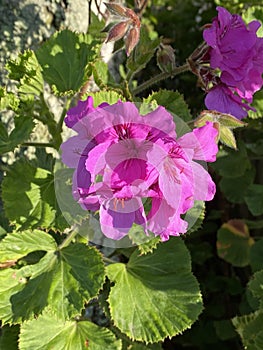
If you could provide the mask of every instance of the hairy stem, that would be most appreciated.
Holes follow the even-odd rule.
[[[133,90],[133,94],[136,95],[143,91],[147,89],[151,86],[157,83],[170,77],[172,78],[177,75],[190,70],[190,67],[188,63],[185,63],[184,65],[177,67],[170,73],[166,72],[162,72],[159,74],[146,81],[139,86]]]
[[[102,258],[104,262],[105,262],[109,264],[117,263],[118,262],[104,256]]]
[[[76,230],[74,230],[68,234],[64,241],[60,244],[58,248],[60,249],[58,250],[60,250],[66,247],[67,246],[68,246],[78,233]]]
[[[42,142],[44,143],[38,142],[25,142],[21,144],[22,147],[35,146],[33,147],[43,148],[48,147],[57,149],[56,148],[56,146],[51,143],[45,142],[47,143]]]

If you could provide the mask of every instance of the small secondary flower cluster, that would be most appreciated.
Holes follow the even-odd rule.
[[[216,141],[217,131],[211,122],[176,139],[175,125],[172,117],[161,105],[155,110],[143,116],[139,114],[137,107],[132,102],[121,102],[111,105],[103,104],[94,109],[92,97],[88,97],[87,101],[79,101],[77,106],[70,109],[67,114],[65,121],[66,125],[76,131],[77,135],[70,138],[62,144],[62,160],[66,165],[75,169],[73,180],[73,195],[85,210],[99,211],[102,232],[111,239],[118,240],[127,235],[130,229],[134,223],[142,226],[146,234],[150,231],[156,235],[160,235],[162,240],[168,240],[170,235],[178,235],[187,231],[187,222],[182,219],[180,215],[187,212],[194,204],[194,200],[211,200],[215,192],[215,186],[209,174],[196,160],[201,160],[211,162],[215,161],[218,149]]]
[[[257,91],[261,89],[263,82],[262,78],[263,68],[263,38],[257,37],[257,32],[261,24],[257,21],[253,21],[246,25],[240,15],[229,13],[224,7],[217,7],[218,15],[203,33],[205,44],[198,48],[190,58],[190,65],[195,66],[195,72],[199,77],[208,93],[205,99],[206,108],[221,112],[231,114],[240,119],[246,117],[248,110],[255,110],[250,105],[253,100],[253,94]]]

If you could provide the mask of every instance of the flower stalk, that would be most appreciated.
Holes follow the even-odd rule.
[[[139,86],[133,90],[133,94],[136,95],[147,89],[153,85],[157,84],[157,83],[170,77],[171,78],[175,77],[175,76],[187,71],[191,70],[188,62],[184,64],[184,65],[176,67],[171,73],[166,72],[162,72],[159,74],[144,82]]]

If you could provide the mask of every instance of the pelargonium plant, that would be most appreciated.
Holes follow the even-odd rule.
[[[0,151],[3,157],[0,163],[1,196],[0,235],[0,349],[11,350],[87,350],[208,349],[241,350],[241,340],[245,349],[262,349],[263,323],[262,285],[263,277],[262,253],[263,249],[262,120],[263,102],[262,98],[263,38],[259,37],[260,22],[256,19],[246,24],[240,15],[232,14],[222,7],[213,8],[213,1],[177,1],[174,9],[172,0],[153,1],[135,0],[122,5],[111,2],[105,6],[102,1],[87,1],[98,12],[86,14],[90,21],[87,34],[62,28],[34,50],[28,49],[7,63],[8,83],[0,89],[0,110],[4,117],[0,125]],[[263,16],[260,8],[251,6],[246,15],[252,18]],[[241,8],[244,14],[247,7],[235,0],[228,8]],[[74,2],[60,10],[69,14]],[[30,8],[22,4],[24,13]],[[244,127],[237,133],[232,129]],[[36,7],[30,7],[31,15]]]
[[[173,118],[163,107],[159,107],[155,110],[145,115],[140,115],[136,106],[130,102],[118,102],[112,105],[103,104],[94,109],[91,96],[85,101],[79,101],[77,106],[69,110],[65,119],[66,125],[76,131],[77,135],[72,137],[62,144],[62,159],[66,165],[75,168],[73,190],[73,195],[85,210],[99,211],[102,231],[107,237],[118,240],[124,237],[129,231],[134,223],[143,226],[146,236],[149,230],[166,241],[171,236],[175,236],[187,232],[187,222],[180,217],[194,206],[194,200],[212,200],[215,192],[215,185],[209,174],[196,160],[212,162],[216,160],[217,146],[216,139],[218,132],[213,126],[213,122],[208,122],[203,126],[177,138]],[[143,203],[145,199],[150,199],[151,205],[146,215]]]

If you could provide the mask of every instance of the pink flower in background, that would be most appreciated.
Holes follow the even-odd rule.
[[[235,94],[235,91],[224,84],[220,84],[216,85],[208,91],[205,100],[205,104],[208,109],[212,110],[216,110],[219,112],[230,114],[234,116],[239,119],[241,119],[247,116],[247,111],[250,110],[256,111],[254,108],[250,107],[248,103],[243,102],[242,98],[239,95]]]
[[[245,97],[245,91],[249,91],[251,99],[254,92],[260,89],[262,85],[262,80],[261,76],[263,71],[263,39],[257,37],[256,33],[261,25],[259,21],[252,21],[247,26],[240,15],[229,13],[224,7],[217,6],[218,16],[214,19],[210,28],[204,30],[203,36],[205,41],[210,47],[210,64],[213,69],[219,68],[222,73],[220,78],[222,82],[229,86],[239,88],[244,94],[240,97]]]
[[[229,13],[224,7],[217,6],[218,16],[213,19],[212,24],[207,26],[203,33],[204,43],[193,52],[189,59],[189,63],[193,72],[198,76],[207,94],[205,104],[208,109],[215,110],[224,113],[231,114],[239,119],[246,117],[248,110],[254,110],[250,105],[253,101],[253,96],[256,91],[260,90],[263,84],[262,76],[263,70],[263,38],[257,37],[257,32],[261,25],[259,21],[253,21],[246,25],[241,16]]]
[[[79,102],[78,106],[69,111],[66,121],[78,134],[62,144],[62,159],[66,165],[75,168],[73,183],[73,196],[85,210],[99,211],[101,228],[106,237],[118,240],[126,236],[134,223],[143,226],[146,235],[151,231],[166,241],[170,235],[177,235],[185,233],[187,229],[187,223],[180,216],[188,211],[194,204],[194,200],[211,200],[215,192],[215,186],[208,172],[194,160],[215,161],[217,150],[216,140],[217,132],[210,123],[183,136],[176,140],[175,125],[172,117],[162,106],[142,117],[135,105],[129,102],[119,102],[112,105],[103,104],[94,109],[92,100],[90,96],[87,101]],[[148,197],[151,204],[147,216],[143,204]]]

